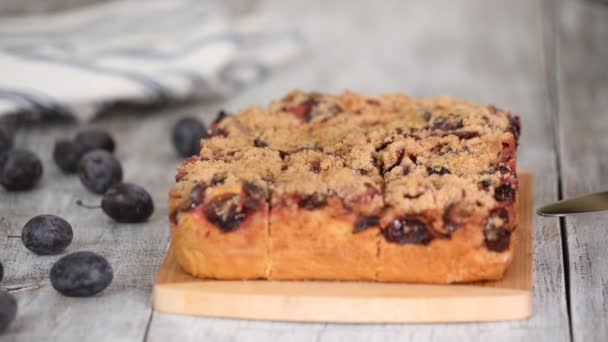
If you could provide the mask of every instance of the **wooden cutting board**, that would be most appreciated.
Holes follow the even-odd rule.
[[[272,281],[218,281],[193,278],[181,270],[170,247],[158,275],[154,289],[153,305],[156,311],[191,315],[268,320],[296,321],[391,323],[420,322],[453,322],[515,320],[530,318],[532,307],[532,176],[529,172],[519,172],[520,188],[519,194],[520,220],[516,235],[516,244],[513,262],[501,281],[454,285],[390,284],[368,282],[337,282],[303,281],[286,282]]]

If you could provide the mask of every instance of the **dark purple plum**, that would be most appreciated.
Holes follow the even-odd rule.
[[[144,222],[151,216],[154,211],[154,204],[152,199],[148,192],[143,188],[137,185],[128,183],[118,183],[109,188],[104,195],[101,204],[102,210],[109,216],[118,222],[129,223]]]
[[[78,164],[78,171],[79,177],[83,185],[92,192],[99,194],[103,194],[113,185],[120,182],[122,179],[122,168],[120,163],[112,154],[105,150],[97,149],[86,153],[80,160]]]
[[[89,297],[99,293],[105,289],[113,281],[113,271],[112,267],[105,258],[92,252],[82,251],[67,255],[59,259],[52,267],[50,273],[51,284],[57,291],[66,296],[73,297]]]
[[[73,237],[73,231],[71,226],[67,221],[60,217],[53,215],[46,214],[37,216],[29,220],[23,227],[21,237],[23,245],[29,250],[38,255],[48,255],[60,253],[68,247],[72,241]]]
[[[80,147],[84,153],[93,150],[97,149],[101,149],[105,150],[109,152],[114,152],[115,148],[115,144],[114,140],[111,135],[107,132],[103,130],[95,129],[90,129],[79,132],[74,139],[74,143]]]
[[[29,151],[21,149],[13,149],[0,154],[0,183],[7,191],[19,191],[28,190],[34,187],[41,177],[43,172],[43,167],[39,158],[33,153]]]
[[[204,124],[197,119],[192,117],[187,117],[179,120],[174,126],[172,134],[172,140],[176,150],[181,157],[188,157],[194,155],[198,155],[200,151],[200,139],[207,137],[207,130]]]
[[[55,142],[53,153],[53,158],[58,167],[65,173],[69,174],[77,172],[79,161],[87,152],[98,149],[105,150],[112,153],[115,149],[115,143],[111,135],[106,131],[94,129],[90,129],[78,133],[73,140],[67,139],[60,139]]]
[[[78,161],[82,156],[84,151],[79,145],[70,140],[66,139],[60,139],[55,142],[53,153],[53,158],[57,166],[65,173],[74,173],[77,171]]]

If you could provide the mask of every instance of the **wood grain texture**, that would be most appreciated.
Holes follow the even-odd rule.
[[[124,163],[126,178],[146,186],[152,193],[158,209],[148,224],[115,226],[101,212],[85,211],[72,205],[76,197],[91,202],[98,198],[87,193],[75,179],[61,176],[50,159],[53,138],[74,134],[76,127],[33,128],[19,132],[18,144],[36,151],[43,157],[46,170],[42,184],[32,193],[13,195],[0,190],[0,215],[7,218],[0,226],[0,257],[6,268],[4,286],[20,286],[40,282],[43,287],[17,292],[20,314],[2,341],[60,340],[130,341],[143,339],[149,323],[148,340],[153,341],[265,341],[274,340],[307,341],[391,341],[396,340],[457,341],[481,340],[496,341],[530,340],[537,341],[568,341],[569,335],[563,272],[560,231],[557,220],[536,217],[534,224],[534,313],[529,321],[496,323],[399,325],[303,324],[189,317],[167,314],[154,314],[151,323],[150,290],[168,240],[168,223],[164,215],[166,191],[172,183],[173,169],[178,162],[171,149],[168,132],[172,123],[183,113],[195,113],[208,121],[220,104],[210,104],[136,114],[133,110],[114,112],[94,124],[114,130],[119,144],[119,157]],[[496,0],[420,1],[387,0],[378,5],[363,2],[310,0],[296,3],[276,0],[260,1],[263,11],[277,14],[302,30],[309,43],[306,53],[293,64],[272,76],[270,80],[220,105],[232,111],[249,104],[262,104],[294,87],[332,91],[348,88],[362,92],[405,91],[414,95],[435,95],[444,93],[497,104],[522,115],[524,129],[519,158],[520,165],[535,173],[535,206],[556,200],[558,183],[553,142],[553,120],[546,82],[552,59],[545,54],[542,43],[551,33],[539,0],[500,1]],[[68,251],[87,249],[106,255],[116,270],[115,282],[100,297],[86,299],[70,299],[59,296],[48,284],[46,273],[56,257],[34,257],[18,241],[4,238],[5,232],[17,233],[28,218],[42,212],[64,215],[74,226],[76,237]],[[587,246],[597,259],[604,245],[587,240]],[[578,320],[584,322],[586,313],[581,311]],[[583,182],[597,182],[599,178],[594,178]],[[18,4],[22,0],[7,0]],[[585,76],[594,79],[592,72]]]
[[[559,111],[559,133],[563,194],[565,198],[591,192],[608,190],[608,91],[608,5],[592,2],[561,1],[557,14],[557,62],[556,77],[558,81]],[[608,266],[606,248],[608,241],[608,213],[596,213],[565,218],[568,249],[571,317],[574,341],[608,341]]]
[[[168,251],[155,282],[153,304],[156,311],[161,312],[206,316],[304,322],[381,323],[444,322],[500,321],[529,318],[531,313],[532,267],[532,174],[525,172],[519,172],[519,223],[514,235],[516,243],[512,263],[502,279],[498,281],[469,284],[436,285],[414,284],[393,284],[369,282],[259,281],[221,281],[197,279],[188,274],[178,265],[172,246]]]

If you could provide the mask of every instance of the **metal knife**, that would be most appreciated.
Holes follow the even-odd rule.
[[[564,216],[574,214],[608,210],[608,192],[600,192],[585,195],[578,197],[567,199],[550,204],[537,209],[537,214],[544,216]]]

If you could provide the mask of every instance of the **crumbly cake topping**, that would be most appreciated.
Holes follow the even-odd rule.
[[[200,192],[202,187],[207,199],[232,193],[235,197],[229,198],[238,213],[241,208],[244,188],[254,183],[267,197],[271,207],[291,200],[305,209],[312,210],[323,206],[330,196],[340,199],[345,207],[360,215],[355,231],[379,224],[388,239],[398,243],[428,243],[437,235],[426,230],[448,232],[469,217],[486,216],[485,230],[488,248],[500,251],[511,226],[504,206],[514,200],[517,184],[515,169],[515,151],[520,128],[518,118],[493,106],[443,96],[427,99],[409,97],[402,94],[388,94],[377,97],[369,97],[350,92],[337,95],[293,91],[280,100],[274,101],[266,108],[248,107],[231,116],[222,114],[210,127],[210,138],[203,139],[200,156],[186,161],[179,169],[176,186],[172,194],[181,207],[192,208],[192,189]]]

